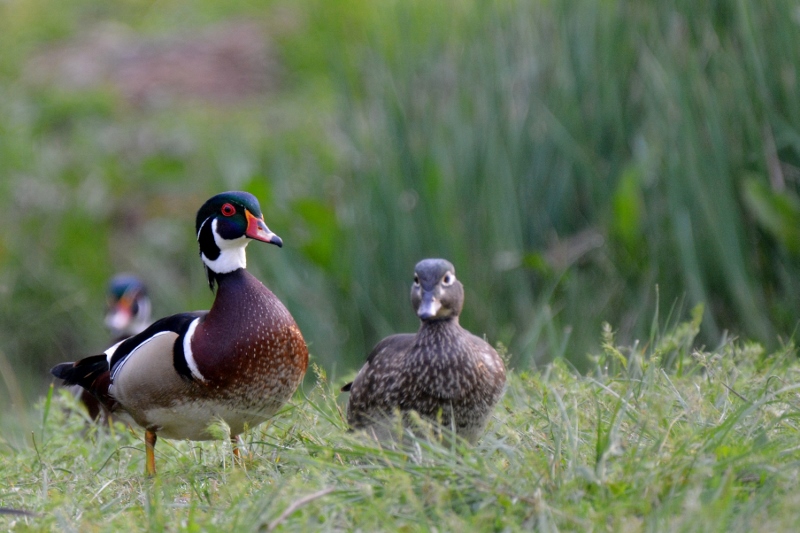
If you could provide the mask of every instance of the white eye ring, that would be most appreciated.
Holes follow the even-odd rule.
[[[418,275],[415,274],[413,283],[415,287],[416,286],[420,286],[418,285],[420,284]]]
[[[451,272],[447,272],[443,277],[441,281],[442,285],[445,286],[451,286],[454,282],[456,278],[455,277]]]

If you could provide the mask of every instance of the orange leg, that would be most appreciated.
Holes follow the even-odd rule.
[[[145,472],[147,476],[155,476],[156,472],[154,449],[157,439],[156,433],[146,430],[145,436],[146,454],[146,468]]]
[[[239,448],[240,440],[238,436],[239,435],[235,435],[231,434],[231,439],[233,455],[234,455],[236,459],[240,459],[240,453]]]

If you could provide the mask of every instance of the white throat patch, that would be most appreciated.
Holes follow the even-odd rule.
[[[215,260],[211,260],[201,253],[201,258],[205,265],[212,271],[218,274],[223,274],[235,271],[240,268],[246,268],[246,256],[245,249],[250,240],[245,236],[231,240],[225,239],[218,234],[217,229],[217,218],[212,220],[212,232],[216,244],[220,251],[219,257]],[[201,230],[207,221],[201,225]]]

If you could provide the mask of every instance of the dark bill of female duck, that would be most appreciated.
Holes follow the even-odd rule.
[[[455,268],[449,261],[442,259],[425,259],[416,264],[414,280],[411,291],[411,301],[420,320],[440,320],[449,318],[456,314],[454,300],[458,299],[463,300],[463,288],[460,283],[456,283]]]

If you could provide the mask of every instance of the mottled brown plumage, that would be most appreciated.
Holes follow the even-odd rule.
[[[348,423],[355,429],[365,429],[382,439],[391,436],[394,412],[401,411],[407,424],[406,412],[415,411],[426,419],[454,429],[463,439],[475,443],[483,432],[493,409],[502,396],[505,384],[505,370],[502,360],[489,344],[461,327],[458,321],[464,298],[463,286],[455,277],[455,270],[452,264],[442,259],[426,259],[417,264],[411,294],[412,305],[422,321],[417,334],[400,334],[387,337],[377,344],[353,382],[342,389],[350,392],[347,413]]]

